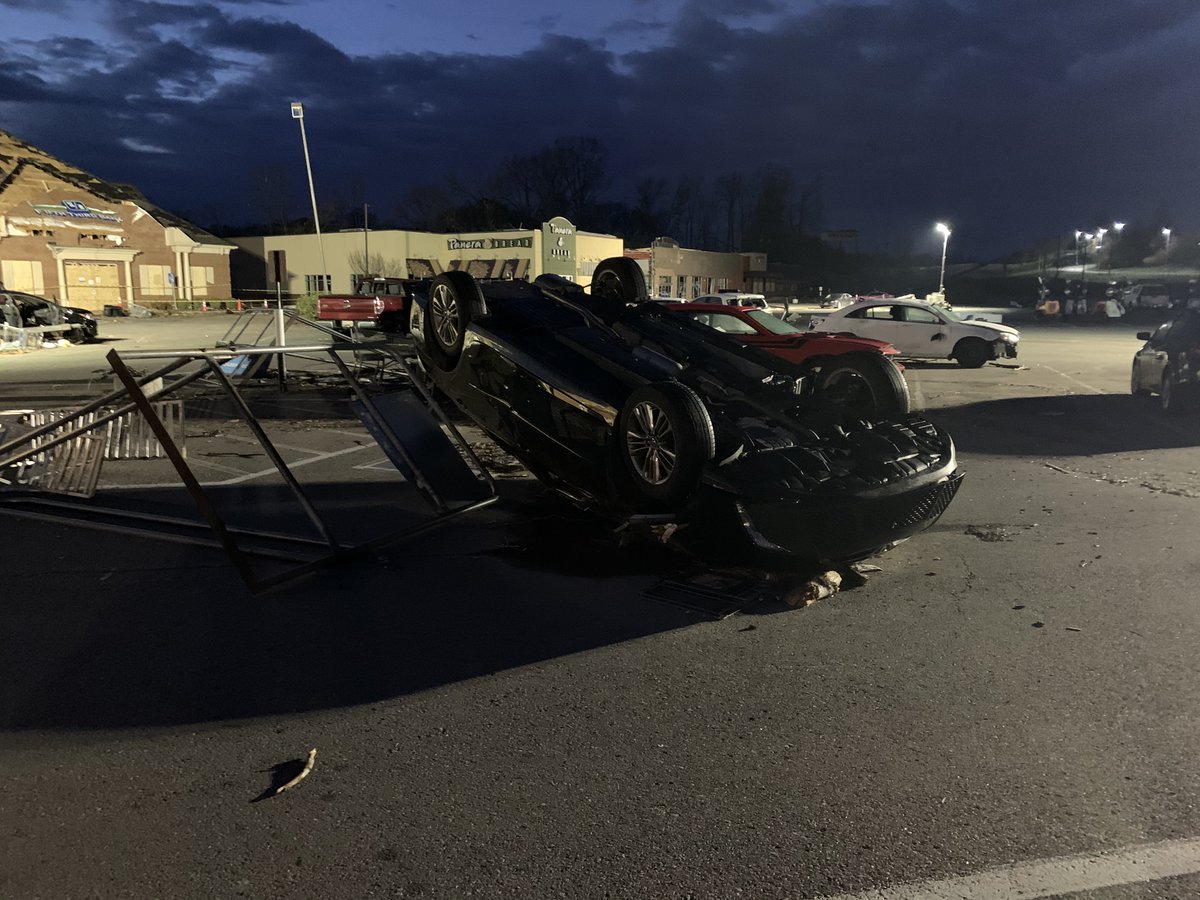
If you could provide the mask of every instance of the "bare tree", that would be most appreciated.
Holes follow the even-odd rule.
[[[364,276],[403,277],[407,274],[407,267],[405,262],[384,256],[383,254],[374,252],[367,255],[366,251],[352,251],[346,257],[352,273]]]

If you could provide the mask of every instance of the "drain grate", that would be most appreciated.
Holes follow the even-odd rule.
[[[771,594],[771,588],[763,582],[742,577],[705,573],[685,579],[663,579],[642,592],[642,597],[667,603],[700,613],[715,619],[723,619],[754,603],[760,602]]]

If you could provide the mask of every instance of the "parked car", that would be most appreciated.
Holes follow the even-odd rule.
[[[978,368],[990,360],[1017,357],[1020,334],[1017,329],[997,323],[966,319],[951,310],[933,306],[922,301],[897,298],[889,300],[864,301],[811,320],[810,329],[821,332],[849,334],[888,342],[896,347],[901,357],[954,359],[964,368]]]
[[[729,289],[720,291],[716,293],[703,295],[692,301],[696,303],[715,304],[749,307],[766,310],[768,306],[765,295]]]
[[[931,525],[951,501],[960,482],[953,442],[945,432],[918,414],[865,421],[847,410],[814,397],[811,370],[745,344],[648,299],[641,271],[634,260],[613,257],[597,265],[589,292],[565,278],[545,274],[533,281],[479,281],[459,271],[414,284],[410,326],[418,358],[433,384],[540,479],[583,506],[620,518],[653,514],[690,527],[690,532],[722,535],[716,545],[765,565],[828,564],[867,558]]]
[[[803,330],[769,313],[747,307],[697,303],[671,305],[667,307],[724,334],[797,364],[807,362],[813,367],[816,392],[834,401],[848,404],[861,415],[869,418],[907,413],[910,405],[908,388],[897,365],[887,358],[899,354],[896,348],[882,341],[839,335],[825,335]]]
[[[7,324],[17,327],[40,327],[66,324],[70,326],[70,331],[64,333],[64,337],[74,343],[83,343],[95,340],[98,335],[98,325],[94,313],[85,309],[62,305],[53,300],[17,291],[0,291],[0,310],[4,310],[3,317]]]
[[[378,277],[365,279],[354,294],[331,294],[318,296],[318,320],[342,323],[372,323],[383,331],[395,332],[402,330],[407,320],[407,309],[408,299],[405,279],[392,277]]]
[[[1162,308],[1169,307],[1171,303],[1169,291],[1165,284],[1158,283],[1147,283],[1143,284],[1134,284],[1126,288],[1122,302],[1126,309],[1139,308]]]
[[[1145,331],[1136,333],[1138,339],[1146,342],[1133,358],[1131,376],[1131,390],[1134,395],[1145,396],[1157,394],[1164,412],[1176,413],[1196,398],[1197,384],[1200,380],[1200,310],[1186,309],[1173,319],[1161,325],[1153,332]]]

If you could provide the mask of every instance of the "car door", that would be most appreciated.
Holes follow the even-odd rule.
[[[876,304],[852,311],[841,319],[842,326],[841,330],[860,336],[888,342],[894,344],[893,335],[898,329],[899,321],[903,314],[901,307],[888,304]]]
[[[899,311],[900,315],[889,339],[904,356],[925,357],[947,357],[952,349],[946,324],[933,310],[922,307],[897,304],[892,308]]]

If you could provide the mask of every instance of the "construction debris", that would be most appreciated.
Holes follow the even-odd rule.
[[[836,571],[830,570],[796,587],[785,595],[784,600],[790,607],[806,607],[839,591],[842,583],[842,576]]]
[[[303,769],[294,778],[280,786],[274,791],[274,797],[292,788],[309,775],[313,768],[315,761],[317,750],[314,748],[309,750],[307,761]]]

